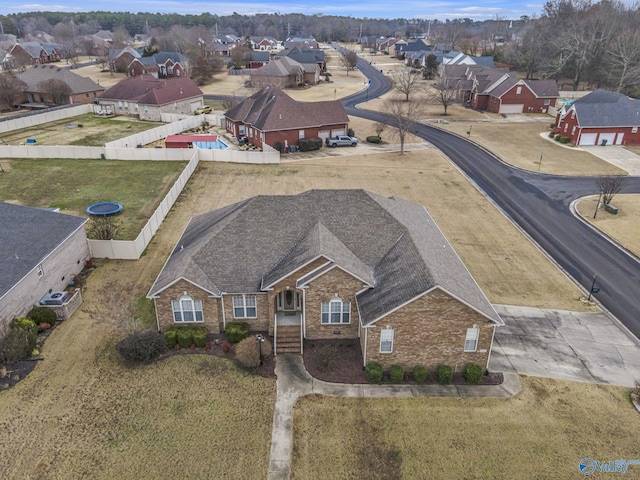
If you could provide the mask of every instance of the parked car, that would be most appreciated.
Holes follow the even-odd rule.
[[[352,137],[345,135],[339,135],[341,136],[327,138],[325,141],[326,145],[334,148],[340,146],[350,146],[355,147],[359,141],[356,137]]]
[[[208,105],[202,105],[198,107],[197,107],[194,112],[197,115],[202,114],[206,114],[211,112],[212,111],[212,107]]]

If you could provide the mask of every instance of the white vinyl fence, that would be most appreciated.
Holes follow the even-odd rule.
[[[148,245],[177,199],[199,163],[198,150],[191,150],[192,155],[191,159],[179,177],[134,241],[113,240],[98,240],[88,239],[89,247],[92,257],[99,258],[121,259],[138,260]]]
[[[39,113],[35,113],[31,115],[23,116],[0,122],[0,134],[20,129],[27,128],[46,123],[58,121],[63,119],[77,116],[93,112],[94,105],[80,104],[70,107],[49,110]]]
[[[29,144],[23,145],[0,145],[0,158],[34,158],[77,159],[98,159],[105,155],[105,147],[71,146],[38,146]]]

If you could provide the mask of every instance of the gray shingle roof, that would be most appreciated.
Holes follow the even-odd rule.
[[[640,126],[640,100],[630,98],[620,93],[599,89],[574,101],[570,109],[575,109],[580,127],[635,127]]]
[[[87,219],[40,209],[0,202],[0,298],[4,296],[10,289],[39,264],[68,237],[85,223]]]
[[[193,218],[151,289],[148,296],[155,296],[178,278],[184,278],[214,293],[257,293],[270,284],[321,255],[374,286],[356,296],[364,325],[372,323],[399,306],[434,288],[441,288],[499,324],[501,320],[433,220],[423,207],[395,198],[386,198],[361,190],[314,190],[291,196],[260,196]]]
[[[59,67],[53,64],[34,65],[19,75],[19,78],[26,83],[28,92],[40,92],[39,84],[43,81],[51,79],[56,79],[61,81],[68,85],[72,94],[98,92],[105,91],[104,87],[99,85],[89,78],[78,75],[67,69]]]

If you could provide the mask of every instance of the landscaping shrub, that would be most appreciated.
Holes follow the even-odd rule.
[[[416,365],[413,369],[413,377],[414,381],[418,383],[422,383],[426,380],[428,372],[427,371],[426,367],[425,367],[421,365]]]
[[[549,132],[548,136],[553,139],[554,139],[556,134],[555,131],[554,132],[553,130]]]
[[[206,345],[206,331],[197,331],[193,332],[193,341],[196,347],[199,348],[204,348]]]
[[[231,349],[232,344],[226,341],[222,344],[222,350],[224,354],[228,353]]]
[[[322,138],[316,137],[314,138],[310,138],[300,139],[298,142],[298,147],[301,152],[311,151],[318,150],[322,147],[323,142]]]
[[[238,343],[235,350],[236,360],[243,366],[252,368],[259,366],[260,361],[258,345],[254,336],[245,338]]]
[[[366,143],[372,143],[377,144],[381,143],[381,137],[377,136],[370,136],[366,137]]]
[[[225,334],[228,341],[232,343],[237,343],[249,336],[249,327],[248,323],[244,322],[227,322],[226,327]]]
[[[27,318],[14,318],[10,325],[11,329],[32,332],[37,335],[38,327],[34,321]]]
[[[16,328],[11,328],[0,341],[0,359],[6,359],[6,361],[11,362],[21,360],[27,358],[35,348],[36,345],[37,333],[33,331]]]
[[[167,344],[167,348],[170,349],[174,349],[177,343],[177,339],[178,331],[174,329],[168,329],[164,332],[164,336]]]
[[[556,127],[555,123],[550,123],[549,128],[552,130],[556,128]]]
[[[353,137],[355,136],[355,132],[354,132],[353,128],[351,128],[349,127],[347,131],[347,136]]]
[[[193,331],[188,328],[181,328],[177,330],[177,342],[181,348],[190,348],[193,343]]]
[[[571,140],[570,137],[564,136],[560,136],[559,142],[562,144],[568,144],[570,141]]]
[[[261,343],[261,351],[263,359],[267,357],[272,355],[273,351],[272,345],[271,344],[268,338],[264,337],[264,341],[262,342]]]
[[[451,367],[444,365],[439,365],[437,369],[437,380],[439,384],[444,385],[450,384],[452,381],[452,371]]]
[[[404,372],[403,368],[399,365],[392,365],[389,370],[389,377],[391,382],[395,384],[403,382],[404,378]]]
[[[558,135],[557,133],[554,138],[556,141],[560,141],[559,140],[562,136],[562,135],[558,133]]]
[[[56,316],[55,312],[51,309],[46,307],[38,306],[32,309],[27,315],[27,318],[33,321],[37,326],[43,323],[47,323],[50,325],[54,325],[56,322]]]
[[[149,361],[159,357],[166,349],[166,339],[156,331],[152,330],[147,330],[142,332],[137,332],[122,339],[116,346],[119,353],[125,361],[137,363]]]
[[[365,376],[368,383],[381,383],[383,376],[383,370],[381,365],[377,362],[369,362],[365,367]]]
[[[482,368],[478,364],[469,363],[465,368],[464,377],[467,383],[470,384],[476,385],[481,383],[483,372]]]

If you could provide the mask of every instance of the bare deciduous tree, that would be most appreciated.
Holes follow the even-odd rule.
[[[385,131],[388,125],[385,123],[381,122],[377,122],[374,126],[374,129],[377,135],[377,136],[381,138],[382,133]]]
[[[26,89],[26,84],[16,75],[10,71],[0,74],[0,108],[13,108],[17,96]]]
[[[410,69],[403,69],[399,74],[395,75],[393,79],[394,89],[401,93],[405,96],[405,101],[409,101],[410,95],[418,89],[420,85],[419,82],[420,77],[417,72],[412,73]]]
[[[45,98],[48,101],[55,105],[61,105],[65,103],[72,92],[68,84],[61,80],[57,79],[50,79],[39,82],[37,86],[41,93]]]
[[[358,58],[356,53],[350,50],[346,50],[340,60],[341,65],[346,69],[348,75],[351,70],[354,70],[357,64]]]
[[[596,179],[596,183],[600,193],[602,204],[606,205],[610,204],[615,195],[623,189],[626,183],[625,177],[619,176],[603,176]]]
[[[433,90],[428,93],[428,97],[430,102],[437,104],[442,105],[444,109],[444,115],[447,116],[447,110],[449,106],[455,103],[457,95],[457,89],[452,87],[448,85],[443,81],[437,81],[433,86]]]
[[[394,129],[392,135],[397,135],[400,141],[400,154],[404,155],[404,147],[406,136],[410,133],[415,130],[415,127],[421,116],[422,110],[422,104],[415,100],[404,101],[400,98],[396,97],[385,101],[384,106],[384,111],[394,118],[394,123],[390,126]]]

